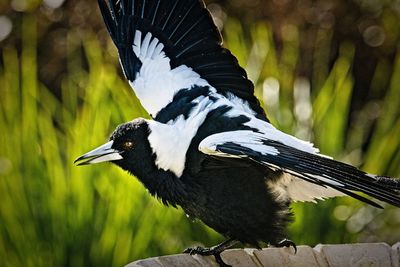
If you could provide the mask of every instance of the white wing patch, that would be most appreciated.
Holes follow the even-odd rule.
[[[205,154],[216,155],[223,157],[242,157],[239,155],[232,155],[224,153],[217,151],[217,145],[222,144],[226,142],[231,142],[239,144],[242,146],[250,149],[264,155],[278,155],[279,151],[275,148],[271,146],[268,146],[262,143],[263,135],[252,131],[246,130],[239,131],[234,131],[224,132],[212,135],[204,139],[199,145],[199,150]]]
[[[158,112],[172,101],[175,94],[182,89],[190,89],[193,85],[204,86],[209,86],[208,82],[201,78],[200,75],[184,64],[171,70],[170,60],[166,55],[164,51],[164,46],[157,38],[153,38],[151,33],[147,33],[143,40],[141,31],[137,30],[134,37],[133,51],[142,63],[140,71],[136,77],[135,81],[128,81],[140,100],[144,108],[154,117]]]
[[[318,154],[319,150],[314,147],[312,143],[301,140],[295,137],[278,130],[273,126],[271,124],[253,117],[250,121],[244,124],[245,125],[250,127],[256,129],[263,134],[264,139],[267,139],[279,142],[283,144],[294,148],[299,150],[313,154]]]
[[[240,98],[233,94],[228,92],[226,95],[229,101],[230,100],[232,102],[235,107],[236,108],[249,114],[256,115],[258,114],[253,110],[250,107],[248,102]]]
[[[263,139],[267,139],[279,142],[283,144],[308,153],[317,154],[321,156],[326,157],[326,156],[319,154],[319,150],[314,147],[312,143],[301,140],[295,137],[278,130],[271,124],[265,121],[258,119],[254,116],[254,112],[249,106],[247,102],[233,95],[229,94],[228,93],[227,98],[223,97],[219,94],[213,93],[214,97],[218,98],[217,104],[220,106],[224,105],[233,107],[227,114],[228,116],[233,117],[237,117],[243,115],[249,118],[251,120],[244,124],[244,125],[257,130],[263,137]]]
[[[316,202],[316,200],[322,200],[328,198],[340,196],[345,196],[345,194],[338,191],[334,189],[329,187],[325,187],[315,184],[306,181],[294,176],[287,173],[284,173],[281,178],[275,181],[271,181],[267,182],[268,187],[276,194],[279,200],[283,201],[292,200],[290,201],[311,202]]]

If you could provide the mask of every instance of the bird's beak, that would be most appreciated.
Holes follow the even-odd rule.
[[[114,141],[111,141],[107,143],[83,155],[75,160],[74,163],[78,166],[92,164],[103,162],[114,161],[123,159],[123,158],[120,153],[122,153],[121,152],[112,148],[113,142]]]

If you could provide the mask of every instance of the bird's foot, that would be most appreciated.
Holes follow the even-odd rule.
[[[291,240],[287,239],[283,239],[283,240],[276,244],[275,246],[278,247],[288,247],[286,248],[293,247],[296,255],[297,251],[297,247],[295,243]]]
[[[189,248],[185,249],[183,253],[186,253],[191,255],[195,255],[197,254],[203,256],[211,256],[211,255],[215,257],[216,261],[219,265],[221,267],[231,267],[231,266],[227,264],[222,260],[220,253],[223,252],[216,249],[210,248],[196,247],[192,247],[194,248]]]
[[[192,255],[199,254],[197,255],[207,256],[214,255],[214,251],[210,248],[204,248],[199,246],[197,247],[191,247],[184,250],[183,253],[189,254]]]
[[[220,254],[226,249],[234,245],[237,241],[230,239],[220,244],[210,248],[197,247],[185,249],[183,253],[186,253],[192,255],[199,254],[197,255],[208,256],[214,256],[216,260],[220,267],[231,267],[231,266],[225,263],[222,259]]]

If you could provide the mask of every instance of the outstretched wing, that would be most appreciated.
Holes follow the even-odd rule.
[[[216,157],[230,157],[241,158],[245,160],[249,160],[273,170],[282,171],[292,177],[284,176],[278,181],[267,182],[271,187],[280,190],[285,190],[287,195],[293,200],[305,201],[304,200],[329,197],[339,195],[343,193],[377,207],[381,207],[378,204],[354,192],[361,192],[377,199],[391,204],[400,207],[400,194],[389,183],[382,181],[376,176],[368,174],[352,166],[331,159],[323,156],[304,148],[305,144],[299,142],[298,147],[295,143],[296,139],[292,138],[290,145],[274,140],[266,138],[264,134],[245,130],[241,131],[226,132],[212,135],[203,140],[199,146],[199,150],[206,154]],[[308,193],[312,195],[307,196],[303,195]],[[324,188],[330,190],[321,190]]]
[[[254,85],[247,78],[246,72],[240,67],[236,58],[226,49],[222,47],[222,38],[212,19],[210,14],[201,0],[110,0],[108,4],[103,0],[99,0],[99,5],[107,28],[119,52],[120,60],[124,73],[144,107],[153,117],[172,100],[174,95],[181,89],[190,89],[193,85],[204,86],[211,85],[220,93],[226,95],[232,94],[248,102],[249,106],[257,113],[259,118],[266,119],[265,114],[254,94]]]

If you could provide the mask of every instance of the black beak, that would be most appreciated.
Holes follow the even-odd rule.
[[[122,153],[121,152],[112,148],[113,142],[114,141],[111,141],[107,143],[83,155],[74,161],[74,162],[77,166],[93,164],[103,162],[115,161],[123,159],[123,158],[120,153]]]

